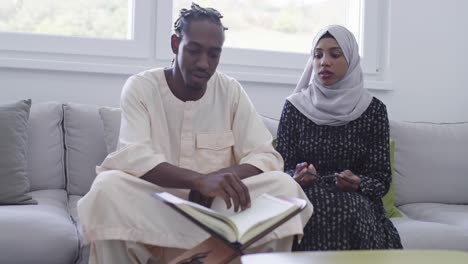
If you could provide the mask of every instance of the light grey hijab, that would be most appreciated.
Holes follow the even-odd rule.
[[[287,99],[303,114],[315,123],[321,125],[340,126],[356,119],[367,109],[372,100],[373,96],[364,89],[363,84],[363,75],[360,63],[360,58],[358,49],[358,45],[353,34],[344,27],[337,25],[332,25],[324,28],[317,34],[313,42],[311,54],[303,73],[294,91]],[[314,50],[320,39],[327,31],[334,37],[343,51],[345,57],[349,67],[344,77],[339,81],[331,86],[323,86],[317,78],[313,66],[313,59]]]

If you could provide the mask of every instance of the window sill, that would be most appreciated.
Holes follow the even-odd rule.
[[[147,60],[127,63],[117,60],[118,61],[94,62],[72,61],[55,60],[0,57],[0,68],[61,71],[64,72],[80,72],[125,75],[130,75],[135,74],[153,67],[163,67],[171,64],[171,60]],[[299,79],[302,73],[302,69],[284,69],[236,65],[232,65],[220,64],[219,70],[233,77],[242,82],[263,83],[268,83],[291,86],[295,86]],[[392,83],[387,81],[365,80],[365,88],[372,90],[393,90]]]

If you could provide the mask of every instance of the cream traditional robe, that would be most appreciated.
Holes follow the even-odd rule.
[[[89,192],[79,201],[78,210],[85,237],[91,242],[103,240],[122,240],[174,248],[190,248],[207,238],[208,234],[172,209],[151,197],[150,192],[168,191],[187,200],[189,190],[163,188],[138,178],[162,162],[203,173],[207,173],[236,164],[250,164],[266,172],[243,180],[249,189],[252,198],[266,192],[275,195],[288,195],[307,199],[299,185],[289,176],[279,171],[283,169],[283,160],[272,146],[272,136],[264,125],[245,92],[237,81],[219,72],[215,73],[207,84],[207,89],[201,100],[184,102],[175,97],[169,88],[162,69],[154,69],[132,76],[124,86],[121,99],[122,117],[119,141],[117,150],[109,155],[97,169],[98,174]],[[296,234],[302,234],[302,230],[312,213],[312,206],[310,202],[304,211],[259,241],[253,246]],[[216,198],[212,207],[217,210],[226,210],[224,200]]]

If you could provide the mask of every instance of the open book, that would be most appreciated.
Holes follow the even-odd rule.
[[[211,234],[216,236],[227,242],[235,244],[239,247],[245,248],[246,247],[270,232],[275,228],[283,223],[304,209],[307,203],[302,199],[286,197],[275,197],[268,194],[261,195],[251,201],[251,207],[245,210],[236,213],[232,209],[219,212],[192,202],[184,200],[166,192],[154,193],[153,196],[164,202]]]

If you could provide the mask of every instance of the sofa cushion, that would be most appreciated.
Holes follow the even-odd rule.
[[[11,204],[32,204],[36,203],[30,196],[26,194],[30,188],[30,183],[27,174],[27,157],[28,147],[27,143],[28,137],[27,129],[31,104],[31,100],[22,100],[17,102],[11,103],[0,104],[0,194],[0,205]]]
[[[455,250],[468,251],[468,230],[461,227],[440,223],[420,221],[405,217],[399,217],[390,219],[398,230],[402,243],[404,249],[427,249],[450,250]]]
[[[101,164],[107,154],[104,138],[103,126],[99,115],[97,106],[86,105],[73,103],[64,104],[64,128],[65,138],[66,160],[67,190],[70,195],[83,195],[87,193],[96,175],[95,169],[97,165]]]
[[[393,179],[394,171],[393,173],[394,163],[394,149],[395,143],[393,139],[390,139],[390,155],[391,171],[391,175],[392,179],[388,192],[382,198],[383,205],[386,213],[387,218],[395,217],[399,217],[402,215],[401,214],[395,206],[394,203],[394,183]]]
[[[64,149],[62,124],[63,120],[63,113],[62,104],[55,102],[32,104],[29,121],[28,136],[29,144],[28,159],[28,174],[31,184],[31,190],[58,189],[65,189]]]
[[[277,132],[279,124],[279,121],[280,120],[265,116],[262,116],[262,119],[265,125],[272,135],[275,140],[277,137]]]
[[[104,131],[104,138],[106,145],[107,152],[110,153],[115,151],[117,147],[119,135],[121,119],[121,112],[120,108],[106,107],[100,107],[99,110],[100,117],[103,123]]]
[[[468,193],[465,188],[468,184],[468,123],[439,124],[429,123],[414,123],[395,121],[390,121],[390,136],[395,139],[395,205],[424,202],[443,203],[468,203]]]
[[[38,205],[13,206],[4,206],[0,207],[0,224],[1,228],[0,243],[0,263],[18,264],[23,263],[48,264],[56,264],[73,263],[77,256],[78,245],[78,241],[76,229],[67,210],[67,195],[65,190],[42,190],[29,193],[33,198],[38,201]]]
[[[468,205],[443,204],[433,203],[413,203],[411,204],[406,204],[399,207],[399,209],[409,217],[413,219],[422,221],[442,223],[451,225],[455,225],[463,228],[468,231]],[[468,250],[468,244],[467,247]]]

